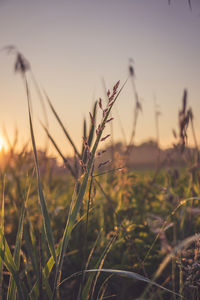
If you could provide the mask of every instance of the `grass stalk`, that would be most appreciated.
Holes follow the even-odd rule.
[[[60,253],[59,254],[58,263],[58,267],[56,271],[56,273],[53,292],[53,299],[55,299],[55,295],[57,287],[58,286],[59,286],[64,256],[71,234],[73,227],[82,204],[83,199],[85,195],[86,190],[89,178],[91,176],[91,172],[93,168],[94,161],[96,152],[97,149],[102,136],[103,131],[105,127],[108,117],[113,106],[113,105],[117,99],[125,85],[127,81],[127,79],[119,91],[116,95],[103,118],[101,123],[99,127],[100,129],[97,135],[94,145],[90,154],[90,158],[87,164],[84,176],[83,177],[78,194],[71,213],[68,218],[65,228],[62,240]]]

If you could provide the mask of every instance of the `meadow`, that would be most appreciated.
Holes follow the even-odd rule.
[[[70,158],[65,157],[45,123],[42,126],[63,164],[58,164],[56,160],[48,156],[46,152],[37,149],[35,140],[32,117],[30,90],[29,82],[34,78],[28,62],[16,49],[7,49],[16,55],[15,71],[21,76],[27,98],[32,152],[24,145],[20,150],[16,148],[17,138],[10,146],[6,153],[2,154],[1,174],[0,273],[0,299],[45,299],[159,299],[186,299],[195,300],[199,299],[200,289],[199,281],[200,277],[199,264],[200,251],[199,184],[200,179],[199,164],[199,151],[193,121],[192,109],[187,107],[187,90],[183,94],[182,107],[178,114],[179,128],[174,134],[176,142],[163,159],[158,146],[158,139],[155,143],[157,151],[155,166],[147,170],[135,170],[130,164],[130,158],[134,153],[134,140],[138,116],[142,108],[134,82],[134,68],[130,66],[128,79],[123,83],[118,82],[106,93],[104,101],[100,99],[95,103],[90,114],[90,122],[83,121],[83,136],[81,152],[74,143],[73,139],[58,115],[55,107],[45,92],[40,90],[35,79],[34,83],[41,101],[45,101],[64,133],[67,141],[74,151],[74,156]],[[128,81],[132,81],[134,89],[135,109],[133,116],[133,125],[130,143],[119,152],[115,144],[104,146],[111,137],[103,132],[113,121],[111,114],[114,105]],[[187,146],[187,127],[191,127],[195,145],[192,149]],[[97,114],[102,116],[98,125]],[[158,118],[158,111],[154,118]],[[177,164],[178,157],[181,163]]]

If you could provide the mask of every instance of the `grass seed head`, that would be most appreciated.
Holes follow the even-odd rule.
[[[104,162],[101,162],[98,166],[98,168],[100,168],[106,165],[112,161],[108,160]]]
[[[28,71],[30,70],[30,64],[27,60],[22,54],[18,52],[16,56],[16,60],[14,68],[15,70],[15,72],[20,72],[18,73],[24,74]]]
[[[100,97],[98,103],[100,108],[102,109],[102,99]]]
[[[109,136],[110,138],[110,134],[106,135],[105,137],[101,138],[100,142],[101,141],[105,141]]]

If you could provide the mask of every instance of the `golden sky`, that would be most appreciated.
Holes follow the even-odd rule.
[[[187,0],[171,0],[170,7],[167,0],[84,0],[33,0],[0,0],[0,48],[9,45],[15,45],[24,55],[30,61],[32,69],[39,83],[45,88],[57,111],[78,146],[82,137],[82,126],[84,116],[89,120],[89,112],[94,101],[105,94],[101,83],[103,78],[110,89],[120,79],[122,83],[127,78],[129,59],[133,59],[136,76],[135,83],[142,103],[143,111],[139,118],[135,141],[137,143],[156,135],[154,115],[155,100],[162,114],[160,118],[160,136],[161,146],[167,146],[173,141],[172,128],[177,128],[177,118],[184,88],[188,88],[189,98],[189,104],[193,108],[198,141],[200,138],[200,82],[200,0],[192,0],[192,11],[188,6]],[[1,84],[0,95],[0,134],[3,134],[3,126],[7,130],[9,137],[13,138],[15,127],[19,129],[19,140],[23,143],[29,139],[29,130],[26,98],[23,85],[20,76],[13,72],[14,57],[4,51],[0,51],[0,80]],[[114,140],[122,140],[121,125],[129,139],[133,121],[134,98],[131,82],[128,82],[114,109]],[[32,87],[32,94],[35,132],[38,146],[44,146],[45,136],[38,120],[44,120],[40,103],[37,96]],[[65,141],[62,133],[48,109],[50,129],[56,140],[62,147],[64,153],[70,153],[71,149]]]

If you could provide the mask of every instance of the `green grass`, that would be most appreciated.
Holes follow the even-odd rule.
[[[116,160],[108,167],[112,172],[100,171],[96,159],[100,142],[108,138],[103,133],[110,120],[110,114],[127,81],[120,87],[118,82],[107,96],[106,105],[103,109],[101,101],[95,103],[88,123],[84,119],[83,126],[83,140],[79,149],[68,132],[46,93],[41,94],[64,133],[67,141],[74,151],[74,161],[66,158],[52,136],[47,126],[43,125],[46,134],[66,167],[66,172],[61,174],[53,170],[52,161],[45,155],[39,157],[35,139],[31,107],[31,97],[29,81],[30,65],[15,48],[16,60],[15,69],[22,77],[27,99],[32,150],[31,154],[24,146],[21,151],[14,150],[16,145],[10,148],[10,158],[2,170],[0,240],[0,291],[2,299],[46,299],[99,299],[110,298],[125,299],[197,299],[199,291],[198,281],[200,276],[196,268],[200,254],[199,230],[200,226],[199,209],[199,181],[200,175],[198,166],[192,165],[198,154],[191,158],[187,167],[178,170],[174,168],[168,169],[138,171],[121,169]],[[189,126],[188,114],[186,108],[180,117],[183,124],[186,117]],[[185,131],[181,127],[181,146],[183,151]],[[97,124],[97,113],[102,115],[101,122]],[[124,152],[123,160],[126,164],[127,152]],[[107,167],[104,161],[102,156],[101,166]],[[136,127],[136,119],[134,123],[134,132]],[[184,92],[184,99],[188,95]],[[37,82],[33,81],[37,88]]]

